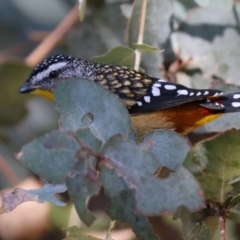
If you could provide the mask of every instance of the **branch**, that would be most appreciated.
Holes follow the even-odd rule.
[[[140,18],[140,23],[139,28],[138,39],[137,43],[140,44],[142,44],[143,43],[144,31],[146,15],[147,1],[149,0],[142,0],[142,6]],[[141,58],[141,53],[137,48],[135,51],[135,64],[134,68],[137,72],[139,69]]]
[[[17,185],[20,181],[20,180],[13,170],[10,167],[7,163],[5,159],[0,155],[0,173],[1,171],[4,176],[5,174],[5,176],[9,181],[12,185]]]
[[[224,213],[223,216],[222,214],[219,218],[220,224],[220,240],[226,240],[226,233],[225,235],[226,231],[225,232],[226,228],[226,217]]]
[[[46,57],[57,44],[69,30],[75,23],[79,18],[79,7],[80,6],[76,5],[63,20],[49,35],[45,38],[31,54],[25,59],[25,63],[29,66],[34,66]]]

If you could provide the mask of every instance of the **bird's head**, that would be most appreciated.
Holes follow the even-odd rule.
[[[76,62],[80,60],[72,56],[56,55],[46,59],[40,63],[34,68],[29,77],[20,89],[20,93],[31,93],[42,96],[49,99],[53,101],[53,96],[52,92],[58,80],[63,80],[69,78],[76,77],[75,68]]]

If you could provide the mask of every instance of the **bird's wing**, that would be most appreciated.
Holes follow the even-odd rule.
[[[222,91],[209,89],[194,89],[188,88],[182,85],[168,82],[160,79],[154,79],[153,83],[149,86],[144,96],[139,98],[136,104],[129,109],[130,114],[138,113],[160,109],[172,107],[183,104],[188,102],[199,101],[199,104],[203,104],[204,107],[209,107],[210,109],[214,105],[215,109],[220,110],[224,109],[224,106],[220,104],[214,104],[214,99],[208,101],[207,99],[210,97],[214,97],[218,96],[223,93]]]

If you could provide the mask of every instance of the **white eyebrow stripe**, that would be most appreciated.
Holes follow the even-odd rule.
[[[43,79],[47,77],[51,71],[58,70],[67,65],[67,62],[58,62],[60,63],[55,63],[50,65],[47,69],[43,71],[38,73],[37,75],[33,76],[32,80],[34,84],[35,83],[38,82],[38,81]]]

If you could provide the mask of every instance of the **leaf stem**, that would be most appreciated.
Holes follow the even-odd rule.
[[[111,237],[111,233],[115,225],[116,221],[115,220],[111,220],[113,221],[110,221],[109,227],[105,240],[111,240],[112,238]]]
[[[140,18],[140,23],[138,37],[138,42],[136,43],[141,44],[143,43],[144,31],[145,23],[146,13],[147,1],[149,0],[142,0],[142,6]]]
[[[143,43],[144,31],[146,15],[147,1],[149,0],[142,0],[142,6],[140,18],[140,22],[138,35],[138,39],[137,43],[140,44],[142,44]],[[137,72],[139,69],[141,58],[141,53],[137,48],[135,51],[135,64],[134,68]]]
[[[225,231],[226,225],[226,218],[225,214],[221,214],[223,215],[220,215],[219,219],[220,223],[220,240],[226,240],[226,236],[225,232],[227,231]]]

